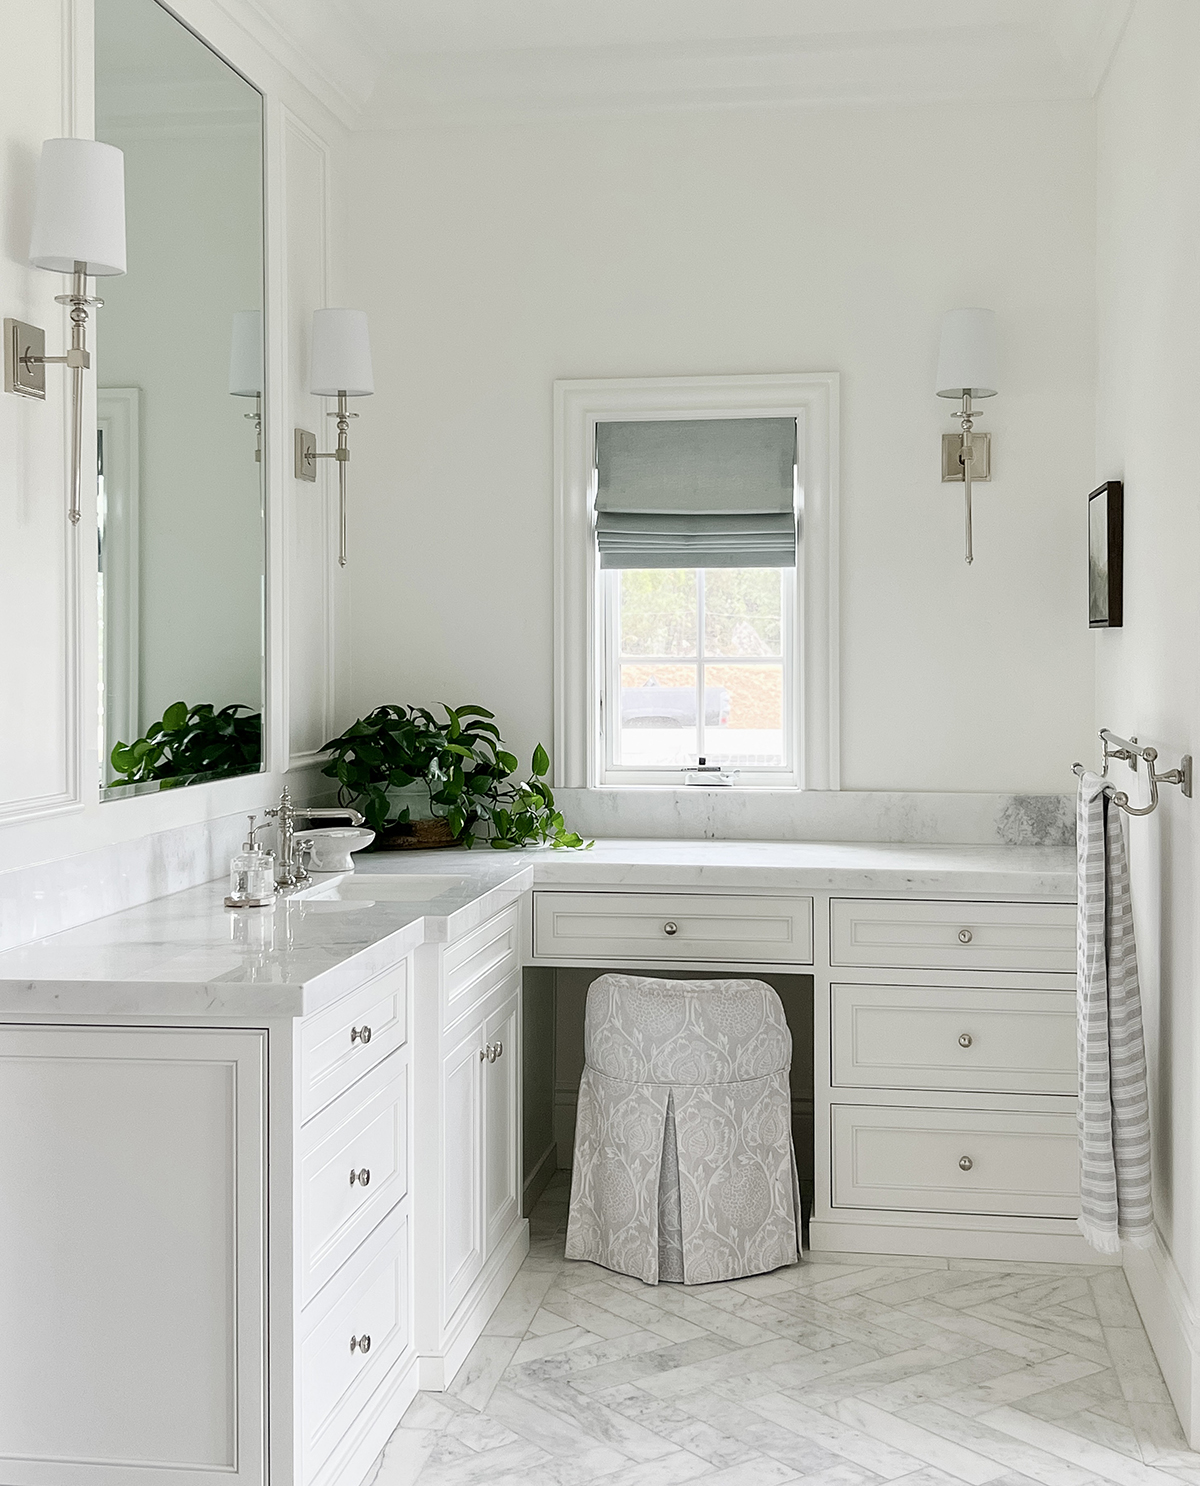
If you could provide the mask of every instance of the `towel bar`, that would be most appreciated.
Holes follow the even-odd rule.
[[[1126,793],[1116,789],[1110,781],[1105,788],[1114,804],[1132,816],[1143,816],[1152,813],[1158,805],[1158,784],[1163,783],[1178,784],[1185,798],[1192,798],[1192,755],[1183,755],[1179,767],[1158,773],[1154,766],[1158,756],[1156,748],[1139,745],[1136,737],[1124,738],[1103,727],[1099,733],[1103,751],[1102,777],[1107,778],[1109,761],[1115,759],[1128,763],[1133,772],[1138,772],[1139,762],[1144,761],[1147,765],[1150,787],[1150,802],[1142,808],[1132,806]],[[1078,762],[1073,765],[1073,772],[1078,776],[1085,772],[1085,766]]]

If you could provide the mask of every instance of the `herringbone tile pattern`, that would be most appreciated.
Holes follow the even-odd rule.
[[[1189,1451],[1120,1270],[1033,1264],[826,1255],[775,1274],[706,1287],[651,1286],[562,1258],[568,1188],[560,1181],[547,1192],[533,1216],[531,1254],[448,1393],[419,1395],[386,1450],[375,1486],[534,1486],[769,1486],[798,1480],[818,1486],[955,1486],[1027,1486],[1200,1486],[1200,1456]]]

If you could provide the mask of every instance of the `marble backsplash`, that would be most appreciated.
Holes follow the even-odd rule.
[[[1062,795],[928,794],[868,792],[785,792],[688,788],[673,790],[558,790],[555,795],[569,825],[589,837],[823,841],[1036,846],[1062,846],[1074,843],[1074,797]],[[6,949],[222,876],[245,831],[244,812],[212,821],[181,827],[106,846],[69,858],[0,873],[0,949]]]
[[[554,796],[570,827],[590,837],[777,840],[1040,846],[1061,846],[1074,844],[1074,796],[1066,795],[957,794],[869,792],[790,792],[688,787],[677,789],[557,789]]]
[[[0,873],[0,949],[6,949],[225,875],[245,833],[246,813],[240,812],[229,816],[159,832],[108,845],[72,857]]]

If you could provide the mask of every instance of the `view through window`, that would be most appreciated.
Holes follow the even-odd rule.
[[[610,766],[629,771],[679,770],[694,767],[701,758],[714,765],[775,772],[792,768],[790,729],[791,657],[788,639],[795,578],[794,569],[775,568],[627,569],[606,572],[610,699],[619,698],[619,721],[610,742]]]

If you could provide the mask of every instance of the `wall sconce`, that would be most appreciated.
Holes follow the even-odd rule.
[[[256,433],[255,461],[262,462],[262,395],[264,378],[263,319],[261,310],[234,312],[232,326],[229,387],[230,396],[255,398],[255,411],[244,415],[246,419],[253,420]]]
[[[45,332],[39,327],[9,318],[4,321],[5,363],[5,391],[41,400],[46,399],[45,366],[54,363],[67,365],[72,377],[72,455],[69,514],[72,525],[80,521],[83,462],[83,373],[91,364],[85,338],[89,307],[102,307],[103,300],[87,296],[87,277],[122,275],[126,272],[123,153],[115,147],[92,139],[59,138],[44,141],[37,182],[29,263],[46,271],[72,275],[72,292],[55,297],[58,303],[71,306],[71,347],[65,356],[45,356]]]
[[[961,433],[942,436],[942,483],[963,481],[965,497],[965,561],[973,563],[972,512],[972,482],[990,480],[990,433],[973,433],[974,419],[972,399],[997,395],[997,356],[995,312],[978,307],[949,310],[943,318],[936,388],[938,397],[962,399],[962,407],[953,415],[961,419]]]
[[[313,321],[310,372],[310,394],[321,397],[338,397],[337,411],[328,415],[337,419],[338,436],[336,450],[325,453],[317,453],[315,435],[306,430],[295,429],[295,473],[297,480],[316,481],[316,459],[336,459],[339,479],[339,565],[345,567],[347,560],[346,467],[350,457],[348,442],[349,419],[359,415],[347,412],[347,397],[373,395],[374,386],[366,312],[352,309],[322,309],[314,312]]]

